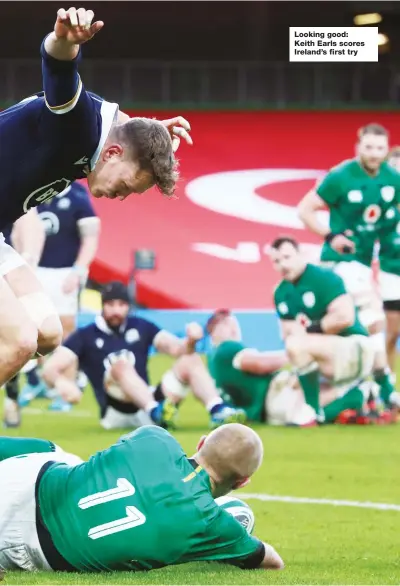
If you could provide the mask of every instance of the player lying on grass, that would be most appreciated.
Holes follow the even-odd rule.
[[[303,392],[299,385],[297,376],[284,368],[288,363],[285,352],[260,352],[253,348],[247,348],[242,342],[241,330],[237,319],[227,310],[217,310],[207,322],[207,329],[212,342],[212,349],[208,355],[208,367],[223,398],[228,404],[244,409],[249,421],[264,422],[274,425],[291,425],[306,426],[315,423],[315,411],[305,402]],[[355,423],[364,424],[377,421],[365,414],[365,407],[370,395],[377,387],[374,383],[365,381],[359,383],[355,381],[344,387],[337,388],[324,379],[321,385],[321,395],[320,400],[324,415],[325,423]]]
[[[374,345],[366,330],[360,323],[352,297],[347,293],[342,278],[331,270],[307,263],[299,249],[298,243],[294,239],[282,237],[275,240],[271,246],[271,257],[274,267],[284,278],[274,291],[275,306],[279,317],[286,350],[291,364],[295,367],[306,402],[315,410],[317,422],[324,422],[324,414],[320,407],[320,375],[330,380],[336,387],[365,378],[371,374],[374,362]],[[395,391],[388,397],[382,396],[389,406],[397,401],[398,395]]]
[[[391,372],[388,366],[385,343],[385,321],[381,301],[375,290],[371,268],[375,243],[383,229],[390,229],[387,222],[400,202],[400,174],[386,162],[389,146],[389,138],[387,130],[378,124],[369,124],[359,130],[356,150],[357,154],[356,158],[344,161],[331,169],[318,186],[307,194],[299,204],[299,214],[305,225],[325,240],[321,256],[322,263],[332,268],[344,281],[346,289],[353,297],[359,312],[360,321],[368,330],[371,335],[376,353],[374,363],[373,375],[386,402],[394,389]],[[318,216],[319,211],[328,207],[330,216],[329,228],[322,224]]]
[[[59,446],[51,441],[37,438],[23,438],[19,437],[15,438],[7,436],[0,436],[0,462],[9,458],[26,454],[37,453],[49,453],[57,460],[63,461],[71,466],[82,463],[83,460],[79,457],[73,454],[66,452]]]
[[[245,422],[245,412],[225,405],[219,396],[214,384],[199,356],[194,351],[196,342],[204,335],[202,329],[197,325],[187,327],[187,338],[181,339],[160,328],[153,323],[135,316],[129,316],[129,297],[127,289],[122,283],[114,282],[106,286],[102,294],[102,313],[93,324],[79,329],[64,342],[47,361],[43,370],[43,377],[49,387],[54,387],[65,402],[76,403],[81,400],[82,393],[76,383],[76,375],[78,368],[86,374],[94,390],[101,414],[101,425],[106,429],[133,427],[155,423],[166,427],[174,425],[177,412],[177,405],[188,392],[188,385],[209,411],[211,425],[215,426],[228,422]],[[173,369],[167,372],[158,386],[152,390],[149,386],[147,367],[149,355],[152,345],[161,353],[167,354],[177,359]]]
[[[144,427],[124,437],[111,447],[92,456],[88,461],[76,466],[69,466],[58,461],[53,454],[33,454],[0,461],[0,568],[10,569],[94,572],[114,570],[149,570],[192,561],[213,560],[235,565],[241,568],[282,569],[282,559],[271,546],[248,534],[245,528],[213,500],[245,485],[260,466],[263,458],[263,447],[259,436],[250,428],[237,424],[227,424],[201,439],[195,455],[188,459],[178,442],[166,431],[154,426]]]
[[[191,144],[189,124],[180,117],[162,122],[143,118],[131,118],[120,112],[117,104],[110,103],[86,91],[79,75],[80,45],[90,40],[104,26],[101,20],[92,24],[94,15],[92,10],[59,9],[53,32],[46,37],[41,47],[43,92],[30,97],[2,112],[0,118],[0,134],[3,147],[0,153],[1,190],[0,195],[2,210],[0,224],[0,231],[15,221],[30,209],[52,198],[63,191],[76,179],[86,177],[93,196],[124,199],[131,193],[142,193],[155,185],[168,196],[173,194],[178,175],[174,153],[181,137]],[[49,353],[61,343],[62,329],[55,308],[26,262],[15,250],[0,240],[0,384],[4,383],[20,370],[37,351],[41,355]]]

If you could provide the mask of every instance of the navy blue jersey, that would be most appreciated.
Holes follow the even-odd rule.
[[[11,224],[32,207],[39,205],[65,190],[72,181],[83,177],[94,168],[112,125],[118,114],[118,105],[109,103],[85,90],[78,73],[80,54],[72,61],[59,61],[46,54],[43,43],[41,48],[43,87],[44,92],[30,97],[0,113],[0,133],[2,147],[0,151],[0,206],[1,210],[0,230]]]
[[[89,195],[85,187],[75,181],[71,186],[51,200],[38,206],[39,217],[43,222],[46,234],[46,239],[42,255],[39,263],[39,267],[54,268],[72,267],[76,260],[80,249],[81,239],[79,228],[79,220],[96,217]]]
[[[93,388],[103,414],[107,404],[111,404],[117,409],[124,412],[134,412],[138,409],[131,404],[121,403],[107,396],[104,387],[104,376],[107,370],[118,355],[122,352],[127,359],[131,361],[140,377],[148,384],[148,372],[147,368],[149,352],[155,337],[161,329],[157,325],[142,318],[131,315],[117,333],[110,329],[102,316],[98,316],[94,323],[77,330],[64,341],[63,345],[73,351],[79,361],[79,367],[87,376]]]
[[[6,243],[12,246],[11,237],[12,232],[13,228],[13,224],[8,224],[3,230],[3,235]]]

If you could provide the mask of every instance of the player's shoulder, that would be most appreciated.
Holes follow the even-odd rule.
[[[216,348],[215,357],[222,356],[230,355],[234,355],[241,351],[245,349],[245,347],[243,343],[239,341],[233,340],[224,341]]]
[[[87,200],[89,197],[88,188],[81,183],[77,181],[75,181],[71,184],[70,189],[70,194],[78,198],[79,199],[83,199]]]
[[[392,183],[397,187],[399,187],[400,185],[400,173],[390,165],[386,162],[384,162],[381,167],[381,172],[386,180]]]
[[[131,329],[134,328],[138,330],[139,331],[145,331],[151,328],[158,327],[154,322],[143,317],[135,315],[132,315],[128,317],[127,324],[127,329]]]
[[[146,426],[143,426],[123,436],[118,440],[117,444],[140,445],[150,449],[154,448],[159,455],[161,450],[170,454],[178,452],[178,453],[183,455],[184,453],[182,448],[178,441],[166,430],[157,426],[150,425]]]
[[[353,159],[346,159],[338,163],[332,167],[331,168],[328,173],[338,176],[351,172],[358,167],[358,165],[357,161],[354,157]]]
[[[308,263],[306,268],[306,272],[305,276],[309,279],[313,279],[314,283],[319,285],[323,288],[325,288],[327,283],[340,282],[342,281],[341,277],[334,272],[331,268],[325,267],[320,266],[312,263]]]
[[[286,293],[290,287],[290,283],[289,282],[285,280],[281,280],[280,282],[276,284],[273,290],[273,296],[275,301],[283,296],[285,296]]]

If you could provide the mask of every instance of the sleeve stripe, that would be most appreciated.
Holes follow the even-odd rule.
[[[70,112],[76,105],[80,97],[82,89],[82,84],[80,76],[79,81],[76,93],[72,99],[66,103],[62,105],[50,106],[45,95],[45,102],[48,109],[55,114],[64,114]]]

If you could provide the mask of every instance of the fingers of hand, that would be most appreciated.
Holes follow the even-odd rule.
[[[63,21],[64,24],[72,28],[78,29],[78,32],[83,31],[90,31],[90,35],[92,36],[98,32],[102,28],[104,24],[102,21],[98,21],[93,24],[92,23],[94,16],[94,12],[91,10],[87,10],[83,8],[76,9],[74,6],[66,10],[60,8],[57,14],[59,20]]]
[[[191,128],[189,123],[186,119],[181,116],[178,116],[171,119],[165,120],[164,119],[163,123],[165,126],[170,127],[176,125],[182,126],[183,128],[189,132],[191,131]]]
[[[78,26],[78,17],[77,12],[75,7],[72,7],[68,9],[67,13],[70,23],[72,27]]]
[[[172,147],[174,154],[177,151],[180,145],[180,138],[178,137],[173,137],[172,140]]]
[[[183,127],[177,126],[173,126],[172,131],[173,136],[177,136],[184,139],[188,144],[192,145],[193,141],[189,134]]]

